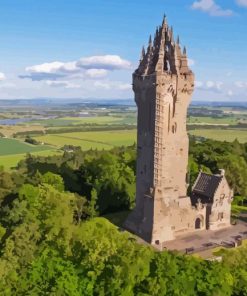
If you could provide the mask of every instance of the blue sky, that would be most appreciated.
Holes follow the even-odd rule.
[[[60,98],[133,98],[131,87],[131,75],[138,62],[142,45],[147,44],[149,34],[154,32],[157,25],[161,24],[163,13],[167,15],[169,24],[173,26],[175,33],[180,35],[181,44],[186,46],[191,65],[196,77],[196,90],[193,96],[193,100],[202,100],[247,101],[247,0],[135,0],[29,0],[1,0],[0,8],[0,99],[47,97]]]

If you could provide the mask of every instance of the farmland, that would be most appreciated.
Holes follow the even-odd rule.
[[[15,167],[18,163],[20,161],[26,157],[26,154],[15,154],[13,155],[4,155],[0,156],[0,166],[3,166],[6,170],[10,170],[10,169]],[[50,156],[60,154],[63,152],[59,150],[51,149],[53,150],[47,150],[36,152],[32,152],[32,155],[37,156]]]
[[[0,138],[0,156],[7,155],[21,154],[26,153],[37,152],[46,150],[50,150],[51,148],[46,146],[40,145],[35,146],[33,145],[27,144],[18,140],[14,139]]]
[[[231,116],[219,118],[215,118],[207,116],[203,117],[189,117],[188,119],[188,123],[191,124],[204,124],[229,125],[237,124],[238,122],[238,118],[234,116]]]
[[[5,136],[9,138],[10,137],[11,137],[16,133],[21,132],[38,131],[44,131],[44,127],[40,125],[34,125],[28,124],[30,125],[4,125],[0,126],[0,133],[1,133]]]
[[[61,148],[66,145],[80,146],[83,151],[91,149],[108,150],[114,147],[125,146],[131,145],[136,142],[136,120],[137,115],[136,108],[133,104],[125,105],[119,105],[118,100],[115,105],[108,104],[104,105],[95,103],[88,103],[62,106],[58,105],[37,107],[31,106],[27,107],[14,107],[8,108],[0,113],[2,119],[0,127],[0,157],[0,163],[9,168],[14,166],[29,153],[36,155],[50,155],[58,153],[62,153]],[[233,106],[235,107],[223,106],[197,105],[189,107],[188,121],[187,119],[189,133],[195,136],[199,139],[208,138],[223,141],[232,141],[237,138],[242,143],[247,142],[247,108],[244,106]],[[28,136],[37,141],[41,145],[32,145],[25,143],[26,136]]]
[[[54,134],[37,137],[35,139],[49,145],[55,146],[57,148],[61,147],[67,144],[70,144],[76,146],[80,146],[82,150],[95,149],[108,149],[112,148],[116,146],[120,146],[125,145],[125,146],[132,145],[136,140],[136,130],[122,130],[120,131],[112,131],[90,132],[67,133],[59,134]],[[230,142],[236,140],[237,138],[239,142],[243,143],[247,142],[247,130],[225,129],[227,130],[217,129],[199,129],[195,130],[190,130],[189,134],[194,136],[207,138],[222,141],[226,141]]]
[[[58,150],[65,145],[69,145],[80,146],[85,151],[90,149],[107,150],[117,146],[125,146],[132,145],[136,140],[136,130],[122,130],[118,131],[105,131],[79,132],[56,134],[52,134],[35,137],[35,140],[46,143],[46,145],[32,146],[14,139],[0,139],[0,164],[5,166],[5,168],[9,168],[15,166],[20,160],[24,158],[26,153],[31,153],[35,155],[54,155],[62,151]],[[224,141],[233,141],[237,138],[241,143],[247,142],[247,130],[238,130],[230,129],[226,130],[216,129],[198,129],[189,131],[190,135]]]
[[[246,143],[247,141],[247,129],[243,130],[237,129],[198,129],[197,130],[193,130],[189,131],[190,134],[195,136],[207,138],[216,140],[221,141],[226,141],[231,142],[235,140],[236,138],[239,142],[244,143]]]
[[[9,169],[17,165],[17,164],[21,159],[25,158],[26,153],[31,153],[34,155],[42,155],[44,156],[53,155],[61,152],[51,147],[44,145],[31,145],[15,139],[0,138],[0,166],[4,166],[5,169]]]
[[[34,124],[38,124],[43,125],[47,127],[72,126],[71,125],[93,124],[121,124],[126,122],[126,118],[122,117],[106,116],[94,116],[90,117],[64,117],[51,119],[39,120],[35,120],[28,122],[24,123],[27,125]]]
[[[95,149],[110,149],[116,146],[121,146],[125,145],[126,146],[131,145],[135,142],[136,136],[136,130],[122,130],[118,131],[113,131],[91,132],[78,132],[72,133],[54,134],[37,137],[35,137],[36,140],[51,145],[58,147],[58,148],[68,144],[76,146],[81,146],[82,150]]]

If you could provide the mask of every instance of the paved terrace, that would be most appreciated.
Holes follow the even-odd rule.
[[[195,233],[195,232],[190,235],[185,235],[181,236],[175,240],[169,242],[163,243],[163,249],[176,250],[180,251],[185,252],[186,249],[194,248],[194,253],[200,252],[204,248],[214,248],[218,246],[229,246],[229,244],[233,243],[237,237],[244,239],[247,239],[247,223],[240,221],[238,221],[237,225],[228,227],[217,231],[207,230],[199,231]]]

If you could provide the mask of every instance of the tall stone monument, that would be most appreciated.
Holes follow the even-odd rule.
[[[147,50],[143,48],[139,67],[133,74],[133,89],[135,93],[135,99],[138,109],[137,164],[136,208],[126,221],[126,227],[133,231],[149,241],[160,240],[161,235],[165,240],[173,237],[172,225],[169,212],[170,205],[178,201],[179,197],[186,197],[187,187],[186,181],[188,158],[188,136],[186,130],[186,122],[187,110],[194,87],[194,75],[188,66],[188,61],[185,47],[182,52],[178,39],[174,42],[173,29],[168,26],[165,16],[162,25],[158,27],[155,34],[154,41],[150,38]]]
[[[168,26],[165,16],[162,25],[157,28],[154,39],[150,38],[147,50],[143,48],[138,69],[133,74],[133,88],[138,109],[138,117],[136,191],[136,206],[125,222],[125,227],[152,244],[159,245],[166,241],[172,240],[182,234],[200,229],[209,229],[211,224],[214,229],[230,225],[230,206],[232,194],[224,176],[207,176],[200,173],[197,182],[193,189],[193,202],[187,195],[187,181],[188,149],[189,145],[186,124],[187,111],[194,88],[194,73],[189,69],[186,48],[181,50],[179,38],[174,42],[173,29]],[[224,196],[222,203],[217,203],[218,196]],[[212,193],[209,198],[208,191]]]

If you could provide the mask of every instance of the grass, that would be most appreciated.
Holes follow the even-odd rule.
[[[113,116],[96,116],[94,117],[64,117],[53,119],[40,120],[36,120],[25,123],[27,125],[32,124],[41,124],[47,127],[71,126],[74,126],[84,124],[102,124],[100,125],[107,124],[132,124],[136,123],[136,118],[132,116],[133,117],[129,116],[120,117],[122,116],[117,117]]]
[[[3,164],[7,169],[15,166],[23,157],[24,159],[26,153],[32,153],[36,155],[55,154],[56,150],[52,150],[51,146],[53,146],[57,149],[68,144],[79,146],[84,150],[95,149],[103,149],[108,150],[114,147],[132,145],[136,140],[136,130],[120,130],[118,131],[110,131],[78,132],[53,134],[49,134],[42,136],[36,136],[35,139],[46,144],[52,145],[48,147],[44,145],[33,146],[15,139],[5,138],[0,138],[0,165]],[[43,124],[54,124],[54,129],[56,125],[64,125],[67,127],[80,124],[113,124],[136,122],[135,116],[128,116],[107,116],[85,117],[78,118],[74,117],[66,117],[62,118],[39,121]],[[222,129],[219,128],[215,129],[203,129],[191,130],[188,132],[192,135],[208,138],[221,141],[227,141],[231,142],[237,138],[242,143],[247,142],[247,129]],[[191,120],[204,120],[210,123],[214,120],[214,118],[206,117],[191,117]],[[223,120],[228,120],[228,118],[223,118],[218,120],[219,123]],[[19,128],[28,127],[33,122]],[[231,120],[235,120],[234,118],[230,118]],[[36,127],[42,129],[42,128],[43,127]]]
[[[43,126],[39,125],[40,126],[30,125],[0,125],[0,132],[4,135],[8,137],[12,137],[14,133],[23,132],[40,131],[44,131],[44,130]]]
[[[68,144],[79,146],[84,150],[93,149],[110,149],[117,146],[128,145],[132,145],[136,140],[136,130],[122,130],[118,131],[101,131],[81,132],[77,132],[57,134],[50,134],[42,136],[35,137],[36,141],[37,140],[56,147],[61,147]],[[189,131],[190,134],[193,135],[212,139],[222,141],[233,141],[237,138],[240,142],[244,143],[247,142],[247,130],[239,130],[229,129],[225,130],[217,129],[199,129]]]
[[[203,137],[220,141],[226,141],[231,142],[235,140],[235,139],[239,139],[237,140],[242,143],[246,143],[247,141],[247,130],[231,129],[224,129],[226,130],[218,129],[198,129],[196,130],[191,130],[188,132],[192,135],[196,136]]]
[[[190,116],[188,119],[188,123],[191,124],[211,124],[216,124],[214,125],[221,124],[231,125],[239,123],[238,122],[237,118],[233,116],[219,118],[209,117],[196,117]]]
[[[80,146],[82,150],[97,149],[101,150],[102,149],[108,150],[114,147],[119,146],[126,145],[124,146],[130,145],[134,143],[136,138],[136,130],[122,130],[120,131],[111,131],[89,132],[79,132],[59,134],[53,134],[35,137],[38,141],[43,142],[56,147],[57,148],[70,144],[76,146]],[[46,156],[53,155],[59,153],[57,150],[53,150],[50,146],[41,145],[35,146],[25,143],[15,139],[0,138],[0,165],[3,165],[7,170],[11,168],[16,166],[19,161],[25,157],[26,153],[31,153],[34,155],[41,155]]]
[[[136,140],[136,130],[122,130],[118,131],[105,131],[77,132],[57,134],[52,134],[41,136],[35,137],[36,141],[37,140],[56,147],[61,147],[67,144],[69,144],[82,147],[83,150],[94,149],[110,149],[117,146],[128,145],[132,145]],[[189,134],[212,139],[222,141],[233,141],[237,138],[241,143],[247,142],[247,130],[232,130],[210,129],[189,130]]]
[[[59,134],[60,135],[48,135],[34,138],[37,140],[42,141],[47,144],[52,145],[58,148],[60,148],[66,145],[80,146],[85,152],[85,150],[94,149],[111,149],[113,146],[107,144],[97,143],[91,141],[87,141],[79,139],[73,138],[72,140],[69,136],[63,136]]]
[[[241,206],[232,204],[232,209],[234,213],[247,213],[247,207],[245,206]]]
[[[51,149],[51,147],[49,147],[41,145],[31,145],[24,142],[22,142],[16,139],[0,138],[0,156],[7,155],[21,154],[26,153],[37,152]]]
[[[110,149],[117,146],[122,146],[122,145],[126,146],[131,145],[135,142],[136,138],[136,130],[122,130],[118,131],[108,131],[86,132],[77,132],[58,134],[52,134],[43,136],[35,137],[36,140],[58,147],[61,147],[65,145],[72,144],[70,145],[81,146],[82,150],[95,149]]]
[[[5,170],[9,170],[12,168],[16,167],[16,166],[19,162],[20,161],[25,158],[26,154],[16,154],[14,155],[10,155],[0,156],[0,165],[4,166]],[[62,151],[56,150],[52,149],[54,150],[50,150],[35,152],[33,152],[32,155],[37,156],[49,156],[56,155],[62,153]]]
[[[52,126],[58,127],[59,126],[68,126],[73,125],[77,123],[77,120],[73,119],[69,120],[70,119],[57,118],[59,119],[54,119],[36,120],[25,123],[26,125],[33,124],[39,124],[45,126],[45,127]]]
[[[75,119],[77,120],[77,124],[112,124],[116,123],[119,124],[124,123],[127,119],[127,121],[131,119],[132,119],[132,117],[124,116],[96,116],[94,117],[79,117]],[[76,118],[71,117],[65,117],[64,119],[69,120],[74,119]],[[135,122],[136,122],[136,118],[134,117]]]
[[[77,132],[57,134],[51,134],[34,137],[39,141],[53,146],[57,149],[68,144],[79,146],[84,150],[95,149],[103,149],[108,150],[114,147],[132,145],[136,140],[136,130],[122,130],[118,131],[106,131],[84,132]],[[6,169],[16,166],[19,161],[24,158],[26,153],[31,153],[35,155],[44,155],[57,154],[56,150],[52,150],[51,148],[44,145],[33,146],[15,139],[0,138],[0,165],[4,165]],[[191,130],[190,134],[222,141],[233,141],[236,137],[241,142],[247,142],[247,130],[237,130],[205,129]],[[233,211],[240,211],[239,206],[238,209],[233,207]]]

